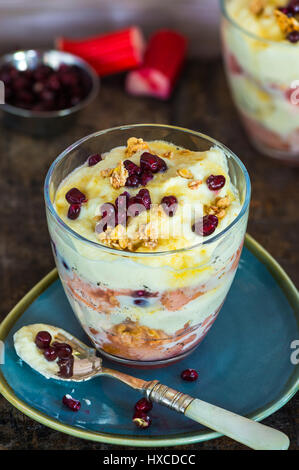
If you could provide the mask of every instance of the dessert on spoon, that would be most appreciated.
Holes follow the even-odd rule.
[[[289,448],[289,439],[284,433],[221,408],[177,391],[160,383],[156,380],[146,381],[103,366],[102,361],[96,354],[96,350],[88,346],[61,328],[45,324],[33,324],[22,327],[14,335],[14,346],[19,357],[31,367],[47,378],[78,382],[85,381],[98,376],[106,376],[114,378],[141,392],[148,400],[158,403],[183,414],[187,417],[250,447],[257,450],[283,450]]]

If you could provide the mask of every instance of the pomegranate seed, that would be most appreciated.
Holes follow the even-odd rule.
[[[35,342],[36,346],[40,349],[45,349],[49,347],[51,342],[52,338],[49,332],[45,331],[42,331],[38,332],[35,338]]]
[[[71,204],[69,208],[68,213],[67,215],[69,219],[73,220],[77,219],[80,213],[81,209],[81,205],[79,204]]]
[[[206,215],[201,220],[197,222],[193,225],[192,230],[198,235],[203,236],[207,236],[212,234],[215,230],[218,225],[218,219],[216,216],[212,215]]]
[[[141,173],[141,168],[131,161],[129,160],[125,160],[123,163],[129,174],[129,176],[135,175],[139,176]]]
[[[218,224],[218,217],[215,216],[217,215],[205,215],[201,220],[197,222],[193,225],[192,229],[197,235],[201,235],[202,237],[206,237],[214,232]]]
[[[116,208],[118,209],[122,207],[126,207],[131,196],[130,195],[127,191],[125,191],[122,193],[116,198],[115,203]]]
[[[196,370],[190,368],[185,370],[181,372],[181,378],[186,381],[192,382],[197,380],[198,378],[198,374]]]
[[[80,190],[76,188],[72,188],[66,193],[65,197],[69,204],[81,204],[87,202],[87,198],[86,197]]]
[[[99,162],[103,160],[102,159],[101,155],[97,154],[92,154],[94,155],[89,156],[87,162],[88,162],[88,166],[90,167],[95,165]]]
[[[55,91],[58,91],[60,89],[61,85],[57,74],[53,73],[48,79],[47,82],[47,86],[51,89]]]
[[[164,196],[161,202],[164,211],[169,217],[173,217],[177,209],[178,203],[177,198],[174,196]]]
[[[290,1],[288,6],[293,10],[294,14],[295,14],[299,13],[299,1],[297,0],[292,0]]]
[[[297,43],[299,40],[299,31],[292,31],[292,32],[288,34],[287,39],[292,43]]]
[[[74,358],[72,355],[67,359],[63,359],[59,358],[57,364],[58,362],[59,368],[59,376],[66,378],[72,377],[73,373],[73,368]]]
[[[119,224],[126,226],[127,220],[127,209],[129,202],[130,198],[130,194],[126,191],[121,194],[118,197],[115,201],[116,211],[116,223]]]
[[[51,346],[57,351],[57,354],[60,359],[68,359],[72,354],[72,347],[66,343],[53,342]]]
[[[22,90],[25,88],[29,88],[30,84],[29,80],[25,77],[21,75],[19,75],[13,82],[13,86],[15,90]]]
[[[133,421],[138,428],[143,429],[144,429],[148,428],[151,424],[151,418],[144,412],[140,411],[136,411],[133,417]]]
[[[165,171],[167,170],[167,166],[165,161],[159,157],[148,152],[145,152],[141,155],[140,160],[140,166],[142,170],[147,170],[153,172],[151,173],[156,173],[160,171],[164,172]]]
[[[51,73],[52,72],[52,68],[48,66],[42,64],[37,67],[34,72],[34,76],[36,80],[43,80],[48,77]]]
[[[54,91],[48,90],[49,89],[44,89],[41,93],[41,100],[46,102],[50,102],[54,104],[55,96],[55,95]]]
[[[131,175],[133,176],[129,176],[126,181],[126,186],[129,187],[136,187],[140,186],[140,180],[138,176],[136,175]]]
[[[141,199],[137,197],[132,197],[129,202],[128,205],[128,216],[135,217],[146,210],[146,209]]]
[[[73,411],[79,411],[81,407],[81,404],[79,400],[76,400],[72,398],[72,397],[68,395],[64,395],[62,400],[63,404]]]
[[[141,398],[135,405],[135,410],[137,411],[148,412],[152,409],[153,405],[151,401],[150,401],[145,398]]]
[[[292,8],[288,7],[279,7],[278,10],[281,11],[281,12],[289,17],[292,17],[294,13],[293,12]]]
[[[144,298],[153,297],[157,297],[158,293],[156,292],[149,292],[145,290],[136,290],[138,291],[133,291],[133,293],[131,294],[133,298],[140,297],[146,297]]]
[[[159,163],[159,172],[165,172],[168,168],[166,163],[162,158],[158,157],[159,161],[158,159]]]
[[[114,219],[115,217],[115,210],[116,212],[115,206],[111,203],[104,203],[100,208],[100,212],[103,218]]]
[[[208,187],[211,191],[214,191],[222,189],[224,187],[226,180],[224,176],[222,175],[211,175],[207,178],[206,182]]]
[[[143,299],[135,299],[134,302],[134,304],[138,306],[145,307],[147,304],[148,306],[148,301],[147,301]]]
[[[148,209],[149,211],[151,204],[151,199],[149,191],[146,189],[142,189],[137,193],[136,198],[141,202],[139,203],[143,204],[147,211]]]
[[[50,346],[46,349],[45,349],[43,354],[47,361],[54,361],[57,357],[57,350]]]
[[[141,173],[140,180],[142,186],[146,186],[149,181],[153,179],[154,176],[152,172],[148,170],[145,170]]]

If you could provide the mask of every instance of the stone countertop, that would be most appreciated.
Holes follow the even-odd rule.
[[[214,137],[228,146],[243,160],[251,176],[253,192],[248,232],[275,257],[298,287],[299,283],[299,261],[298,238],[299,228],[298,205],[299,168],[291,168],[263,156],[251,147],[241,126],[230,96],[220,61],[206,62],[193,61],[188,64],[172,99],[165,103],[149,99],[133,98],[124,93],[124,76],[106,78],[102,83],[100,93],[96,101],[83,111],[74,127],[64,134],[50,139],[34,138],[0,127],[0,192],[1,196],[0,215],[1,224],[0,237],[1,262],[0,267],[1,320],[28,290],[53,268],[54,263],[50,247],[44,212],[43,191],[43,181],[49,165],[59,153],[76,140],[94,131],[123,124],[148,122],[172,124],[198,130]],[[99,449],[113,450],[121,447],[86,441],[62,434],[33,421],[11,406],[4,398],[0,396],[0,449]],[[264,421],[287,434],[291,441],[291,449],[299,449],[298,394],[289,403]],[[246,449],[241,445],[225,437],[180,448],[188,449]]]

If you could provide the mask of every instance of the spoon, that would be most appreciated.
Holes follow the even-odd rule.
[[[98,376],[106,376],[114,378],[139,391],[149,400],[168,407],[205,426],[229,437],[256,450],[286,450],[289,446],[289,439],[284,433],[262,424],[201,400],[179,392],[160,383],[156,380],[146,381],[109,368],[102,367],[102,360],[96,354],[96,349],[89,347],[66,331],[50,325],[43,325],[46,330],[47,326],[51,332],[55,331],[55,340],[68,344],[72,347],[74,356],[73,375],[69,378],[64,378],[56,374],[43,373],[40,368],[36,370],[46,377],[73,382],[82,382]],[[16,344],[16,333],[14,337],[16,350],[21,359],[28,363],[31,367],[35,368],[19,349]]]

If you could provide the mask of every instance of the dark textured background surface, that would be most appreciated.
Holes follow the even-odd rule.
[[[51,253],[44,212],[42,188],[45,175],[50,164],[59,153],[76,140],[96,130],[123,124],[149,122],[174,124],[201,131],[221,141],[229,147],[243,160],[249,171],[252,181],[253,193],[248,231],[277,259],[298,287],[299,283],[299,259],[298,242],[299,224],[298,205],[299,168],[294,169],[262,156],[250,146],[239,121],[228,91],[221,63],[217,61],[208,63],[200,62],[189,63],[173,98],[167,103],[130,97],[124,93],[123,76],[104,79],[98,100],[82,113],[76,125],[67,133],[50,139],[35,139],[0,127],[0,252],[1,256],[0,275],[1,320],[32,286],[53,268],[54,262]],[[47,428],[31,420],[10,405],[4,398],[0,397],[0,449],[105,449],[112,450],[121,447],[90,442],[68,436]],[[298,394],[288,404],[264,421],[289,435],[292,449],[299,449],[299,407]],[[245,447],[226,438],[220,438],[215,440],[184,447],[191,449],[245,449]]]

